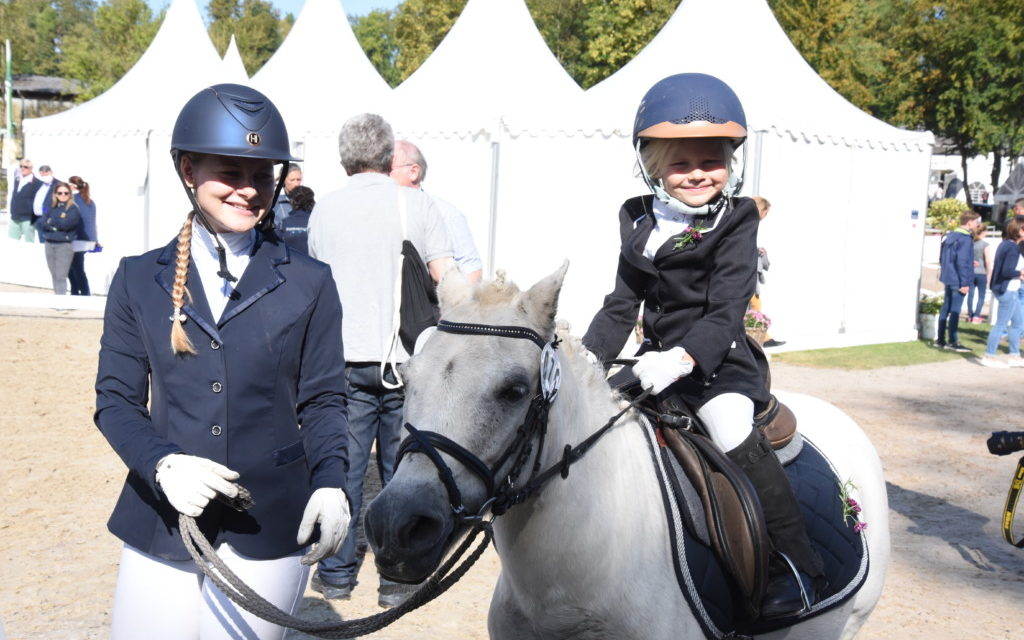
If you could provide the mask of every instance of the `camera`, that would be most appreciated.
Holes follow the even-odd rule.
[[[993,432],[991,436],[987,441],[987,446],[990,453],[996,455],[1007,455],[1024,449],[1024,431],[1008,432],[1010,431],[1001,431],[997,432]]]

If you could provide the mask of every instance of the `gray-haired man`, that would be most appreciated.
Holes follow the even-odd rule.
[[[400,197],[406,204],[405,239],[412,241],[436,283],[452,261],[452,244],[442,217],[431,199],[420,191],[399,186],[390,176],[395,139],[390,125],[376,114],[360,114],[345,122],[339,136],[340,159],[349,179],[345,187],[319,198],[309,219],[308,242],[310,255],[331,265],[344,311],[343,336],[349,392],[349,469],[346,486],[354,518],[358,524],[363,484],[372,446],[375,440],[381,479],[385,485],[393,474],[402,426],[403,394],[388,363],[391,348],[397,349],[394,360],[400,363],[409,357],[397,340],[392,344],[395,291],[403,235],[399,212]],[[356,583],[359,565],[356,546],[360,526],[352,526],[338,555],[322,560],[311,585],[330,599],[348,599]],[[383,606],[395,606],[405,595],[407,590],[382,578],[378,602]]]

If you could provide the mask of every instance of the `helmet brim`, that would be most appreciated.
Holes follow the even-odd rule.
[[[718,124],[707,121],[695,121],[682,124],[664,121],[637,132],[637,138],[663,139],[684,138],[723,138],[742,139],[746,137],[747,133],[744,126],[734,121]]]

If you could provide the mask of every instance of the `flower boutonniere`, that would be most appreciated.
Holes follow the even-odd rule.
[[[703,233],[707,231],[707,228],[705,228],[690,226],[681,234],[675,238],[674,250],[678,250],[690,244],[697,244],[703,237]]]
[[[854,522],[853,530],[856,534],[868,527],[867,523],[860,520],[860,515],[862,508],[856,500],[852,498],[850,494],[857,488],[851,479],[847,479],[840,487],[839,496],[842,502],[843,516],[844,524],[851,520]]]

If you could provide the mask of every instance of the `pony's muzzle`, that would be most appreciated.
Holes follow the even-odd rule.
[[[443,499],[440,504],[418,492],[406,492],[388,491],[390,484],[367,508],[365,520],[365,534],[374,553],[376,566],[381,575],[392,581],[408,583],[420,583],[439,566],[454,527],[454,521],[451,509]]]

